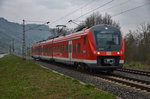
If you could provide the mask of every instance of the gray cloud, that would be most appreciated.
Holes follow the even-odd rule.
[[[52,22],[56,20],[70,12],[74,11],[75,9],[79,8],[84,5],[91,1],[93,1],[93,4],[92,2],[87,6],[75,13],[65,18],[60,20],[54,24],[50,24],[50,26],[54,26],[58,24],[65,24],[68,20],[73,19],[74,19],[93,9],[111,0],[0,0],[0,17],[3,17],[11,21],[22,23],[22,19],[33,20],[46,21],[50,21]],[[137,27],[135,26],[145,21],[148,22],[150,22],[150,18],[149,20],[150,14],[150,4],[149,6],[145,6],[140,8],[123,14],[115,17],[113,19],[120,22],[122,27],[123,31],[127,32],[129,28]],[[95,11],[98,11],[103,14],[107,12],[108,13],[112,15],[123,11],[137,6],[143,4],[141,3],[146,3],[150,2],[149,0],[128,0],[130,1],[124,0],[113,0],[115,1],[104,7],[97,10]],[[108,10],[103,10],[105,9],[125,1],[127,1],[125,4],[117,6]],[[86,17],[87,16],[83,17],[77,21],[78,23],[86,18]],[[70,27],[74,27],[76,25],[69,24],[68,26]]]
[[[92,1],[90,0],[81,0],[83,1],[75,0],[38,0],[34,1],[39,5],[41,5],[45,6],[50,9],[65,9],[70,7],[71,6],[75,6],[80,5],[87,2]]]
[[[0,0],[0,6],[4,4],[2,3],[6,0]]]

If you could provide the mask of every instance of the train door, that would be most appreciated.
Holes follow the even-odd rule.
[[[72,41],[69,41],[69,60],[71,63],[72,59]]]

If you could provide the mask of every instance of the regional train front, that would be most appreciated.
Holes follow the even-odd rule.
[[[96,58],[97,62],[97,64],[93,67],[97,68],[100,68],[106,70],[114,70],[120,68],[122,68],[124,61],[124,41],[120,31],[118,28],[108,25],[96,25],[98,26],[93,26],[91,29],[94,40],[94,45],[95,43],[94,48],[96,48],[92,51],[94,51],[94,54],[97,59]]]

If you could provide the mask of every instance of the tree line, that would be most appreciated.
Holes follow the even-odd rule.
[[[130,34],[128,34],[124,37],[125,47],[125,60],[127,63],[138,62],[143,64],[147,64],[150,65],[150,24],[147,23],[146,25],[145,23],[140,25],[137,28],[137,29],[131,31],[130,29],[129,33]]]

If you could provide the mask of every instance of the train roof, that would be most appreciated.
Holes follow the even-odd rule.
[[[96,25],[91,27],[91,28],[84,30],[74,33],[63,36],[62,36],[52,39],[41,42],[39,42],[35,44],[33,44],[33,48],[34,47],[47,44],[47,43],[51,44],[53,41],[54,43],[57,42],[65,40],[71,40],[73,38],[79,37],[83,35],[87,35],[89,30],[92,29],[92,32],[94,30],[105,29],[105,27],[111,28],[113,30],[118,30],[120,29],[113,26],[104,24],[99,24],[101,25]]]
[[[47,44],[47,43],[51,44],[50,43],[54,42],[54,43],[59,41],[68,40],[72,39],[73,38],[79,37],[83,35],[87,35],[89,30],[90,29],[88,29],[74,33],[63,36],[62,36],[52,39],[41,42],[39,42],[35,44],[33,44],[33,48],[34,47]]]
[[[121,30],[117,27],[115,27],[111,25],[103,24],[99,24],[101,25],[96,25],[91,27],[92,30],[105,30],[105,26],[106,27],[110,29],[113,30],[117,31],[115,30],[119,31]]]

